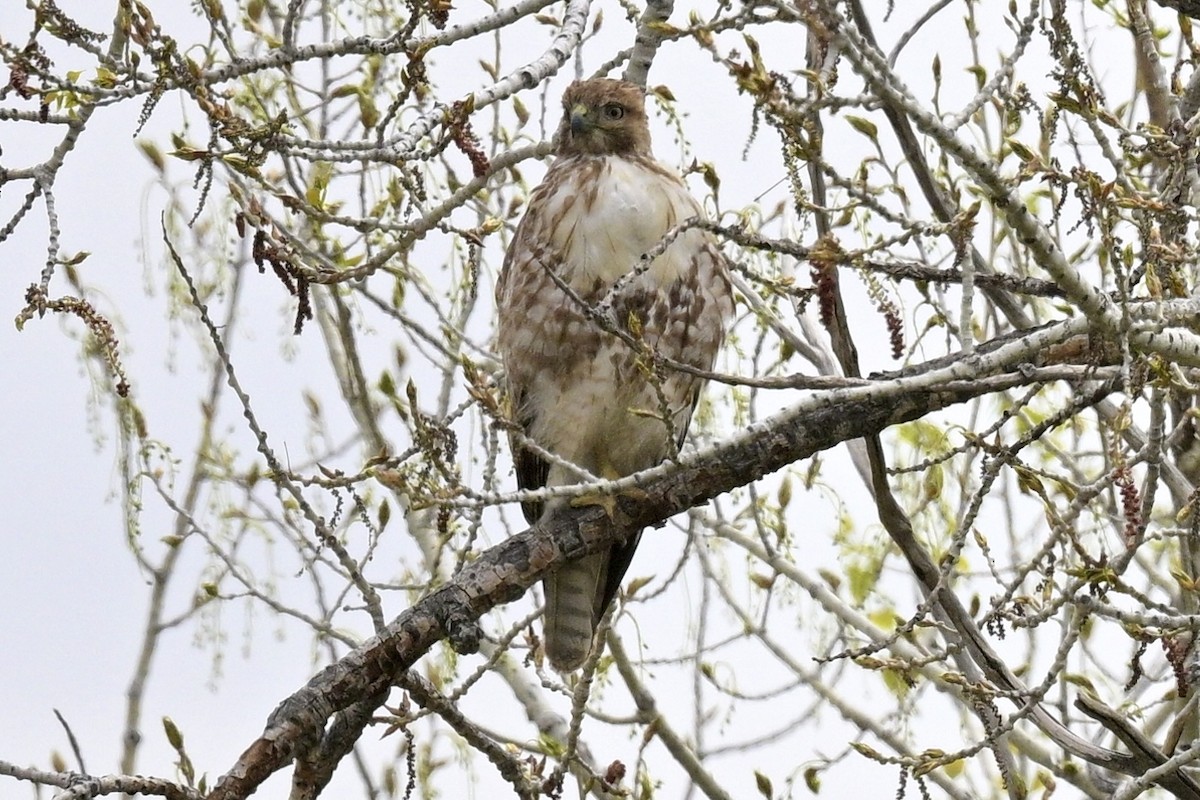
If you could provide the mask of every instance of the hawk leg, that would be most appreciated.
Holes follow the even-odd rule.
[[[637,487],[629,487],[614,493],[607,493],[597,492],[583,494],[571,499],[570,503],[571,507],[582,507],[593,505],[602,507],[610,521],[614,521],[618,497],[626,497],[636,500],[644,499],[647,495],[645,491]]]

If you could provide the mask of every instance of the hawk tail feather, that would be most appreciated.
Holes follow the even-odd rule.
[[[605,580],[607,553],[589,555],[576,561],[566,563],[543,581],[546,603],[544,622],[545,652],[552,666],[562,672],[572,671],[581,666],[591,651],[595,629],[603,609],[596,609]]]

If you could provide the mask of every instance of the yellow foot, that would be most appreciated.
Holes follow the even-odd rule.
[[[594,505],[603,507],[610,521],[615,521],[615,515],[618,497],[625,497],[635,500],[644,500],[647,496],[647,492],[637,487],[630,487],[615,493],[604,493],[598,492],[582,494],[571,499],[570,503],[571,507],[582,507]]]

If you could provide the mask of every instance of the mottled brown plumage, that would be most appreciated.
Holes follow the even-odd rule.
[[[583,307],[554,281],[551,272],[583,302],[593,306],[607,299],[615,323],[636,335],[667,359],[710,370],[733,307],[723,256],[710,234],[692,229],[681,234],[646,268],[640,257],[658,245],[666,232],[703,211],[678,176],[652,159],[643,90],[633,84],[605,78],[572,83],[563,97],[564,117],[556,135],[556,159],[532,197],[507,253],[497,288],[498,348],[503,359],[514,417],[528,436],[546,450],[602,478],[615,478],[649,468],[675,453],[686,432],[701,384],[693,375],[670,369],[653,378],[634,348],[597,326]],[[586,659],[598,621],[615,595],[637,545],[638,538],[566,564],[544,580],[546,598],[545,647],[551,664],[563,671],[575,669]],[[513,454],[519,485],[524,489],[579,483],[573,471],[543,459],[513,441]],[[527,502],[523,511],[531,524],[554,509]]]

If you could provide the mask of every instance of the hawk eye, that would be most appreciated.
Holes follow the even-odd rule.
[[[625,113],[625,109],[621,106],[616,104],[608,104],[602,107],[602,114],[606,120],[614,121],[622,119]]]

